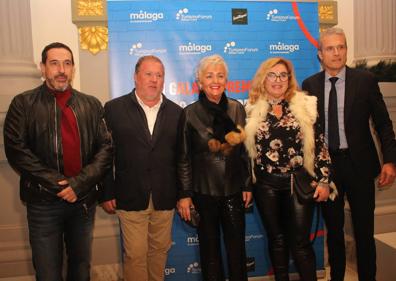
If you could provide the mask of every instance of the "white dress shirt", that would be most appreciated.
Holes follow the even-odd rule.
[[[147,123],[151,136],[153,133],[153,132],[155,124],[159,109],[162,103],[163,99],[162,94],[161,93],[160,99],[158,103],[152,107],[147,106],[139,97],[136,93],[136,97],[138,102],[142,108],[145,113],[147,121]]]

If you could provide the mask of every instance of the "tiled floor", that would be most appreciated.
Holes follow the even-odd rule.
[[[357,273],[349,267],[347,267],[346,272],[346,273],[344,281],[358,281]],[[329,269],[327,266],[326,271],[326,277],[321,279],[318,279],[318,281],[325,281],[330,280]]]
[[[357,274],[353,270],[348,267],[347,266],[346,276],[344,281],[358,281]],[[31,276],[26,276],[24,277],[4,278],[0,278],[0,281],[34,281],[34,278]],[[106,278],[92,278],[92,281],[114,281],[114,280]],[[326,281],[329,279],[328,276],[325,276],[327,277],[317,280],[320,281]],[[329,271],[327,267],[326,270],[327,275]]]

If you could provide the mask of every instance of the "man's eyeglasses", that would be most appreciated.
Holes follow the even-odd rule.
[[[268,75],[266,76],[269,81],[274,82],[279,78],[280,81],[284,82],[288,80],[290,76],[290,74],[286,72],[282,72],[278,74],[274,72],[270,72],[266,74]]]

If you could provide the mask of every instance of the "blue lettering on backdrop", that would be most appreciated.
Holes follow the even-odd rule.
[[[183,107],[195,101],[199,90],[194,76],[195,68],[202,57],[216,53],[224,56],[229,68],[229,74],[227,86],[227,95],[242,102],[246,101],[252,78],[261,62],[270,57],[281,56],[291,60],[294,64],[298,82],[319,70],[319,64],[316,58],[315,38],[317,38],[319,28],[316,2],[209,1],[152,1],[108,0],[108,12],[111,94],[113,98],[130,92],[134,86],[132,78],[135,64],[141,55],[156,55],[163,61],[166,71],[164,92],[168,97]],[[174,219],[173,242],[165,271],[166,280],[200,280],[200,269],[198,245],[199,240],[195,230],[181,222],[177,214]],[[249,276],[261,276],[273,274],[267,251],[266,235],[255,208],[247,214],[246,241]],[[321,221],[317,240],[314,245],[317,258],[317,270],[323,270],[323,226]],[[295,272],[293,265],[290,269]]]

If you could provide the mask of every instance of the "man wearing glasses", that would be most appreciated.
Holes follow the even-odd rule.
[[[322,209],[327,228],[327,242],[332,281],[344,280],[346,259],[345,254],[344,225],[344,196],[346,195],[351,211],[355,238],[359,280],[365,280],[374,281],[376,273],[376,254],[374,236],[374,224],[375,190],[374,180],[379,174],[378,183],[379,188],[393,183],[395,178],[396,147],[395,136],[390,118],[376,79],[368,72],[352,69],[346,66],[347,54],[347,44],[345,34],[341,28],[330,28],[321,33],[319,44],[318,55],[324,70],[306,79],[302,84],[302,88],[318,98],[319,121],[325,130],[325,135],[333,165],[333,179],[337,187],[339,195],[335,200],[322,203]],[[369,122],[371,118],[380,140],[384,164],[381,167],[370,129]]]

